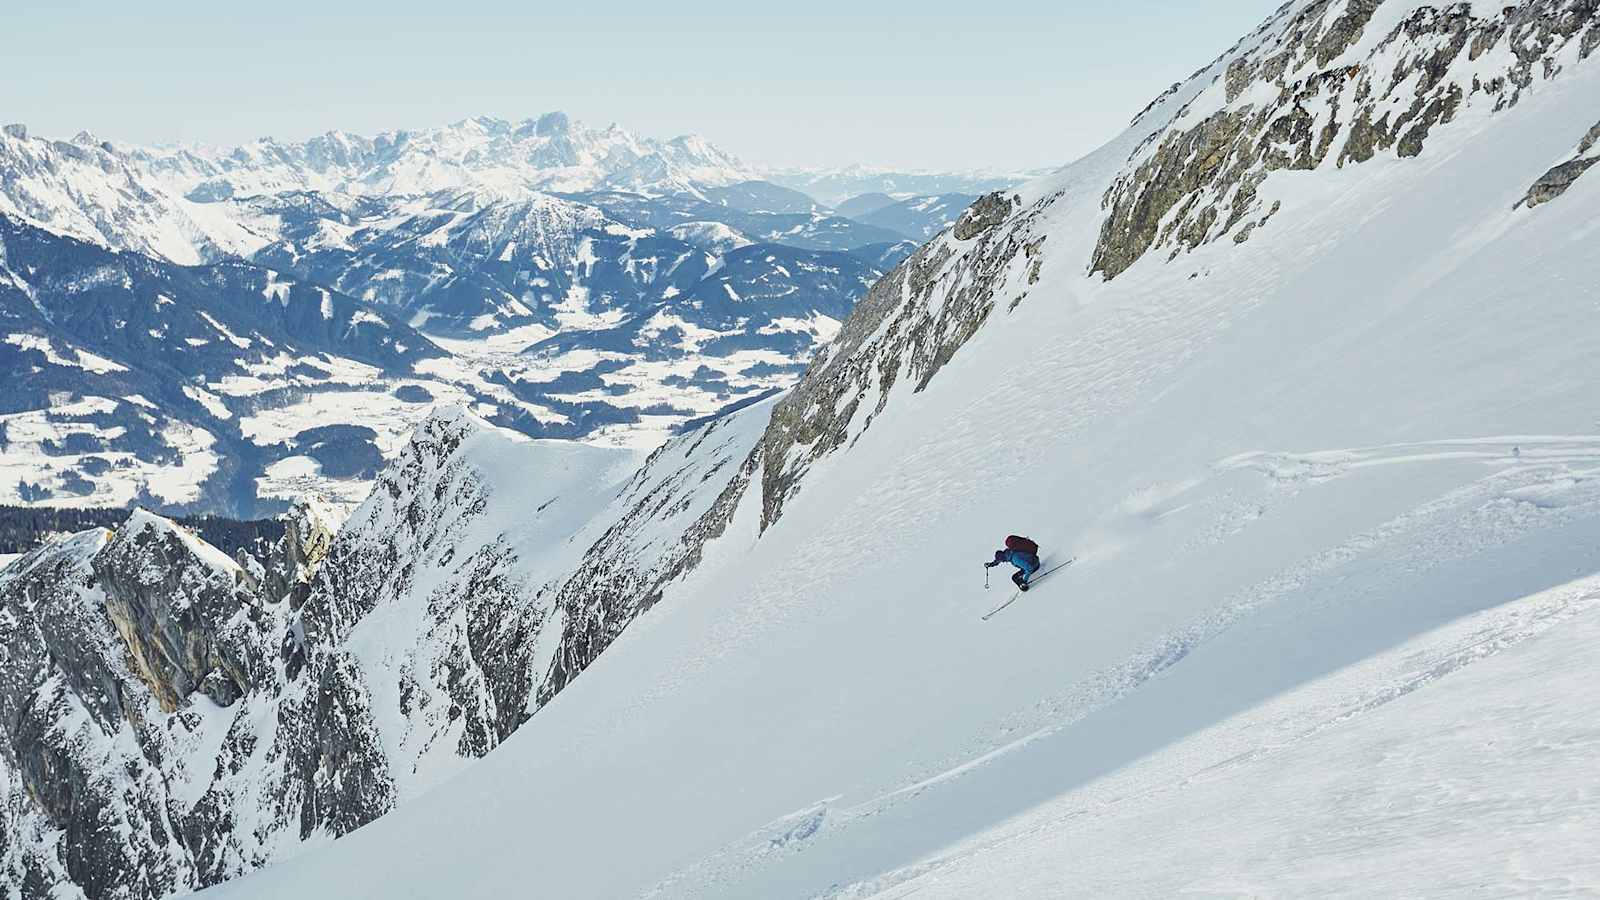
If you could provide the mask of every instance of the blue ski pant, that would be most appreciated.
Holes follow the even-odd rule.
[[[1030,579],[1041,568],[1041,563],[1037,555],[1017,552],[1012,552],[1010,562],[1020,570],[1013,576],[1012,580],[1020,585]]]

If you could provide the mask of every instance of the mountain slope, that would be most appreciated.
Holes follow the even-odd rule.
[[[670,441],[649,457],[567,442],[535,442],[494,428],[459,409],[444,409],[421,425],[336,536],[325,508],[302,502],[290,512],[282,540],[265,559],[230,559],[178,525],[140,509],[114,532],[93,529],[36,550],[0,571],[0,712],[0,885],[34,896],[155,898],[206,886],[342,836],[416,797],[498,746],[585,668],[725,524],[724,484],[714,476],[740,464],[760,434],[763,409],[727,416]]]
[[[860,896],[936,887],[942,850],[1007,840],[1006,822],[1037,810],[1029,846],[1040,847],[1097,798],[1124,796],[1107,777],[1149,758],[1124,784],[1140,794],[1192,797],[1207,814],[1261,777],[1279,792],[1297,770],[1238,756],[1310,728],[1348,749],[1396,740],[1459,764],[1464,748],[1419,731],[1436,720],[1494,737],[1469,688],[1519,665],[1575,667],[1524,680],[1516,696],[1538,710],[1574,705],[1595,661],[1554,652],[1587,636],[1600,541],[1592,392],[1600,346],[1589,288],[1600,276],[1589,239],[1600,183],[1580,175],[1553,201],[1516,209],[1534,183],[1575,155],[1600,108],[1594,8],[1554,1],[1447,16],[1393,0],[1387,3],[1297,2],[1140,117],[1128,134],[1057,175],[984,201],[873,289],[796,390],[774,406],[723,531],[692,569],[493,756],[337,844],[216,890],[219,896],[501,896],[529,885],[557,896]],[[1293,791],[1295,833],[1334,840],[1362,818],[1399,836],[1448,834],[1452,846],[1514,852],[1525,884],[1582,884],[1599,822],[1570,790],[1549,810],[1510,789],[1489,802],[1572,832],[1548,843],[1538,828],[1502,833],[1503,817],[1464,818],[1445,790],[1386,810],[1349,805],[1388,777],[1350,750],[1338,789]],[[1043,895],[1238,890],[1285,894],[1304,845],[1276,843],[1192,876],[1110,845],[1122,881],[1074,880],[1068,867],[1021,887]],[[1080,562],[987,624],[979,563],[1004,533],[1023,532]],[[1316,86],[1353,92],[1311,132],[1331,144],[1303,168],[1270,165],[1274,121],[1296,133],[1294,98]],[[1185,817],[1143,817],[1137,840],[1197,860],[1208,835]],[[962,851],[948,870],[979,893],[1003,893],[1037,858],[983,871]],[[1388,883],[1471,894],[1505,885],[1480,852],[1469,880]],[[1387,700],[1410,693],[1456,714],[1411,722]],[[1418,113],[1359,156],[1384,113],[1367,102]],[[1592,733],[1592,712],[1573,727],[1531,716],[1553,738]],[[1373,873],[1334,865],[1325,872],[1366,888]]]
[[[953,172],[909,171],[861,165],[838,169],[773,168],[765,172],[764,177],[773,183],[805,193],[823,204],[837,206],[859,196],[870,194],[892,195],[900,198],[955,193],[975,195],[1010,188],[1043,174],[1045,170],[1020,172],[984,171]]]

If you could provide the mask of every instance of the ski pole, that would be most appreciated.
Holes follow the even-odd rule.
[[[984,566],[985,572],[985,590],[989,590],[989,566]]]

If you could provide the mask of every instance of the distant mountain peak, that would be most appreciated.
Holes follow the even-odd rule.
[[[539,116],[536,121],[535,133],[541,136],[548,136],[568,132],[571,127],[571,118],[563,111],[552,111]],[[608,131],[621,131],[616,123],[612,123]]]

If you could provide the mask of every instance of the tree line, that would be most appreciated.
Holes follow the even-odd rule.
[[[24,553],[38,547],[52,534],[77,532],[96,527],[115,529],[125,522],[130,513],[127,509],[99,508],[72,508],[37,506],[22,507],[0,505],[0,554]],[[179,517],[173,519],[198,534],[203,539],[232,557],[241,548],[257,555],[280,539],[284,532],[284,523],[279,519],[237,520],[207,515]]]

